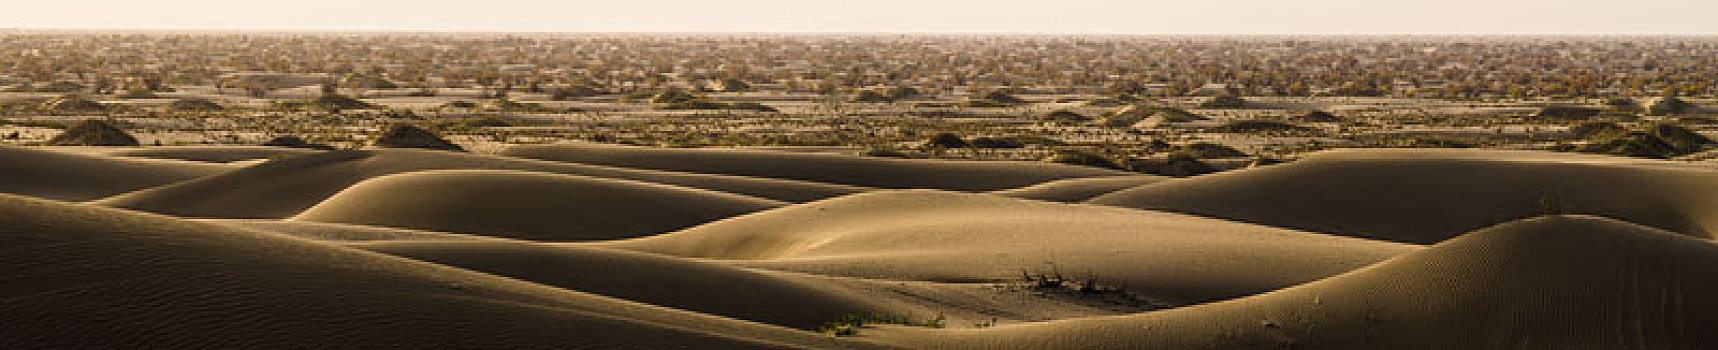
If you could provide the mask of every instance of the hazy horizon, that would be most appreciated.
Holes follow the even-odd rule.
[[[873,0],[862,5],[813,1],[747,0],[716,2],[665,0],[650,2],[559,2],[539,0],[506,0],[483,2],[412,2],[389,0],[350,4],[332,0],[305,0],[288,5],[261,6],[206,0],[166,0],[141,3],[110,1],[75,0],[14,5],[0,16],[0,29],[131,30],[492,32],[647,33],[909,33],[940,34],[1290,34],[1418,34],[1439,35],[1489,34],[1594,35],[1617,34],[1718,34],[1718,28],[1704,15],[1718,11],[1718,2],[1682,0],[1645,0],[1623,5],[1593,0],[1559,1],[1527,0],[1503,1],[1461,0],[1382,3],[1352,0],[1324,0],[1293,2],[1242,0],[1214,3],[1146,1],[1126,2],[1079,0],[1044,2],[1010,0],[921,3],[903,0]]]

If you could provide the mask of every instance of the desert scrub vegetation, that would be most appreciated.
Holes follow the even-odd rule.
[[[1090,151],[1074,149],[1057,150],[1053,155],[1044,159],[1044,161],[1053,163],[1075,165],[1094,167],[1119,170],[1127,170],[1123,166],[1110,157]]]
[[[1037,295],[1071,298],[1093,305],[1109,307],[1130,311],[1147,311],[1172,307],[1173,305],[1153,301],[1146,297],[1129,291],[1123,286],[1104,283],[1096,276],[1081,278],[1065,275],[1058,270],[1053,269],[1043,273],[1033,273],[1022,269],[1018,280],[1002,286],[1005,290],[1023,291]]]
[[[1199,108],[1218,109],[1223,109],[1244,108],[1249,106],[1250,102],[1243,98],[1235,94],[1225,94],[1216,96],[1200,104]]]
[[[869,324],[890,324],[919,327],[936,328],[945,328],[946,317],[940,312],[930,319],[921,319],[915,318],[910,315],[902,315],[886,313],[851,313],[842,315],[834,321],[827,322],[819,328],[819,332],[839,337],[852,336],[858,335],[859,330]]]
[[[1676,115],[1689,112],[1698,108],[1698,106],[1676,96],[1666,96],[1656,101],[1647,108],[1647,112],[1652,115]]]
[[[1240,120],[1226,123],[1222,125],[1208,129],[1209,132],[1224,133],[1257,133],[1280,134],[1308,134],[1315,133],[1317,129],[1292,124],[1285,122],[1269,120]]]
[[[1602,121],[1591,121],[1578,124],[1569,128],[1568,133],[1571,136],[1578,139],[1592,139],[1605,136],[1614,135],[1626,132],[1628,130],[1617,123]]]
[[[1682,126],[1666,123],[1655,123],[1638,130],[1630,131],[1619,127],[1611,128],[1599,126],[1588,129],[1602,129],[1604,132],[1588,132],[1588,142],[1572,149],[1577,152],[1648,158],[1665,159],[1686,155],[1706,150],[1714,144],[1713,140]]]
[[[324,144],[309,142],[297,136],[287,135],[275,137],[261,144],[264,146],[313,149],[322,150],[333,150],[334,147]]]
[[[1174,147],[1172,151],[1186,154],[1198,159],[1221,158],[1227,158],[1248,157],[1246,153],[1225,145],[1207,142],[1196,142]]]
[[[875,147],[870,147],[860,153],[861,156],[887,158],[912,158],[912,156],[897,149],[890,147],[883,147],[873,146]]]
[[[1069,123],[1074,123],[1090,121],[1093,118],[1067,109],[1058,109],[1043,116],[1041,119],[1052,122]]]

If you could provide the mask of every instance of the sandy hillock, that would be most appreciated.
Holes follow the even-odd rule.
[[[47,145],[62,146],[139,146],[138,140],[121,129],[103,120],[97,119],[87,119],[70,126],[60,134],[47,141]]]
[[[61,200],[80,201],[97,199],[122,193],[175,183],[230,170],[227,166],[197,162],[105,156],[36,148],[0,147],[0,166],[6,170],[0,173],[0,192]]]
[[[1718,169],[1663,161],[1551,152],[1435,149],[1353,149],[1321,152],[1293,163],[1161,182],[1100,196],[1088,202],[1096,204],[1171,211],[1305,230],[1403,242],[1434,243],[1465,232],[1497,223],[1554,212],[1601,215],[1708,238],[1718,229],[1718,202],[1696,194],[1718,192]]]
[[[0,348],[256,348],[275,347],[348,348],[555,348],[578,347],[774,348],[793,347],[820,348],[868,347],[862,343],[783,328],[647,305],[311,241],[136,212],[0,195],[0,243],[9,248],[0,260],[0,324]]]
[[[924,330],[900,328],[873,331],[875,339],[916,348],[1054,348],[1072,345],[1089,349],[1352,348],[1430,349],[1515,348],[1710,348],[1718,345],[1718,317],[1710,312],[1718,303],[1700,296],[1718,291],[1718,270],[1705,263],[1718,258],[1718,247],[1709,242],[1615,220],[1583,215],[1536,218],[1490,227],[1388,261],[1334,277],[1262,295],[1159,312],[1004,326],[980,330]]]
[[[369,179],[352,186],[296,216],[294,220],[361,224],[480,234],[541,241],[576,241],[627,238],[665,232],[729,217],[781,206],[784,202],[730,193],[619,179],[504,170],[436,170],[389,175]]]
[[[463,147],[453,143],[430,131],[408,124],[393,124],[382,131],[372,142],[372,146],[386,148],[410,148],[452,151],[464,151]]]
[[[264,146],[296,148],[322,150],[332,150],[336,148],[327,144],[313,143],[309,142],[300,137],[289,135],[284,135],[275,137],[260,144]]]
[[[801,180],[879,188],[910,188],[970,191],[988,191],[1022,187],[1053,180],[1111,175],[1123,175],[1131,173],[1079,166],[1021,161],[979,161],[903,159],[739,149],[659,148],[585,143],[554,145],[522,145],[509,148],[501,154],[510,156],[557,161],[652,169]]]
[[[603,244],[608,247],[687,257],[732,260],[742,266],[866,278],[935,281],[1005,281],[1021,279],[1022,273],[1062,273],[1113,284],[1169,304],[1210,301],[1276,289],[1344,272],[1413,250],[1415,246],[1309,233],[1183,215],[1098,206],[1061,204],[982,194],[913,190],[873,192],[790,206],[707,224],[668,234]]]
[[[469,169],[514,170],[599,177],[651,182],[726,192],[784,201],[808,201],[864,191],[857,187],[788,180],[682,173],[543,161],[412,149],[381,149],[364,151],[342,150],[276,160],[223,174],[103,200],[101,204],[181,216],[229,218],[283,218],[296,215],[360,181],[385,175],[426,170]]]

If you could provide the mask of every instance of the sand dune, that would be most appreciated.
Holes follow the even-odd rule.
[[[354,247],[444,264],[576,290],[669,307],[811,330],[849,314],[893,315],[925,322],[940,314],[951,327],[965,326],[998,317],[1002,320],[1034,320],[1119,314],[1105,305],[1072,298],[1052,298],[1016,291],[999,290],[995,285],[876,280],[820,276],[736,267],[716,262],[585,246],[539,244],[530,242],[368,241],[350,245]]]
[[[448,265],[570,289],[682,309],[811,330],[846,314],[893,315],[923,321],[942,314],[950,327],[965,327],[986,321],[1016,322],[1118,314],[1140,310],[1110,301],[1070,295],[1041,295],[1022,288],[1002,288],[990,283],[949,283],[866,279],[822,276],[733,266],[723,261],[684,258],[595,247],[588,245],[552,244],[482,236],[361,225],[251,219],[201,219],[201,221],[293,236]]]
[[[1020,188],[995,191],[990,193],[1010,197],[1060,202],[1081,202],[1103,194],[1162,181],[1171,178],[1154,175],[1124,175],[1122,176],[1109,176],[1056,180]]]
[[[1718,198],[1699,194],[1718,192],[1718,169],[1672,162],[1589,155],[1520,151],[1397,149],[1393,150],[1329,150],[1290,164],[1166,181],[1096,197],[1089,203],[1190,213],[1290,228],[1404,242],[1434,243],[1473,229],[1548,212],[1540,202],[1549,197],[1562,212],[1601,215],[1703,237],[1718,233]]]
[[[511,238],[545,241],[574,241],[628,238],[660,233],[787,204],[783,202],[736,194],[629,180],[504,170],[435,170],[388,175],[369,179],[359,183],[296,216],[293,220],[361,224],[483,234]]]
[[[0,173],[0,192],[60,200],[81,201],[101,198],[127,192],[189,180],[230,170],[227,166],[197,162],[144,159],[94,155],[45,150],[36,148],[0,147],[0,166],[6,170]]]
[[[880,188],[915,188],[969,191],[986,191],[1016,188],[1053,180],[1110,175],[1122,175],[1130,173],[1096,168],[1038,162],[1006,161],[967,161],[877,158],[813,153],[734,149],[703,149],[657,148],[587,143],[553,145],[521,145],[508,148],[501,154],[516,157],[640,168],[802,180]]]
[[[1718,303],[1702,296],[1718,291],[1718,270],[1705,263],[1718,258],[1718,247],[1709,242],[1615,220],[1595,217],[1571,216],[1535,218],[1480,230],[1426,249],[1336,277],[1254,297],[1160,312],[997,327],[983,330],[928,331],[913,329],[889,329],[872,332],[878,338],[917,348],[1053,348],[1076,344],[1081,348],[1321,348],[1456,349],[1489,348],[1711,348],[1718,345],[1718,316],[1710,312]]]
[[[229,162],[313,154],[324,152],[312,149],[260,146],[219,145],[221,146],[169,146],[147,147],[79,147],[75,146],[55,147],[45,147],[47,149],[114,156],[167,159],[210,162]]]
[[[273,161],[215,176],[105,199],[99,204],[191,217],[246,218],[283,218],[295,215],[358,182],[378,176],[423,170],[468,169],[516,170],[603,177],[652,182],[735,193],[786,201],[807,201],[863,191],[857,187],[788,180],[680,173],[565,163],[425,150],[390,149],[363,151],[334,151]]]
[[[674,172],[423,150],[330,151],[275,159],[251,166],[0,147],[0,159],[19,168],[5,186],[47,197],[88,197],[130,191],[92,202],[203,218],[191,219],[0,193],[0,311],[0,348],[218,347],[601,348],[1536,348],[1718,348],[1718,316],[1706,316],[1715,304],[1697,296],[1718,292],[1718,246],[1703,238],[1718,231],[1718,184],[1718,168],[1670,162],[1523,151],[1331,150],[1288,164],[1181,179],[1097,175],[1051,180],[985,194],[935,190],[884,190],[797,180]],[[875,325],[848,339],[810,332],[846,314],[902,315],[920,321],[942,314],[951,329]],[[1069,283],[1032,287],[1025,274],[1063,275]],[[1123,303],[1078,290],[1084,284],[1123,294]]]
[[[991,195],[919,190],[903,190],[866,193],[761,212],[662,235],[602,244],[603,246],[690,257],[743,260],[739,265],[829,275],[928,281],[1002,281],[1018,279],[1022,272],[1047,273],[1054,271],[1120,285],[1161,302],[1176,304],[1209,301],[1271,290],[1341,273],[1415,249],[1408,245],[1324,235],[1166,213],[1097,206],[1051,203]]]
[[[646,305],[304,240],[136,212],[0,195],[0,241],[7,247],[0,264],[0,348],[255,348],[259,347],[362,348],[560,348],[677,347],[700,348],[864,347],[861,343],[801,331]]]

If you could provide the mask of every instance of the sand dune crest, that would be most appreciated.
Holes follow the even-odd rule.
[[[1124,172],[1088,167],[1038,162],[1010,161],[971,161],[880,158],[779,151],[729,149],[680,149],[581,143],[556,145],[521,145],[508,148],[501,154],[518,157],[569,162],[665,170],[803,180],[878,188],[912,188],[969,191],[985,191],[1015,188],[1060,179],[1129,174]]]
[[[1433,243],[1492,224],[1554,212],[1600,215],[1707,238],[1718,231],[1718,201],[1701,194],[1718,192],[1718,170],[1672,162],[1544,152],[1469,150],[1355,150],[1326,151],[1291,164],[1167,181],[1102,195],[1088,202],[1098,204],[1188,213],[1304,230],[1412,243]]]
[[[374,225],[454,232],[465,232],[537,241],[576,241],[627,238],[664,232],[787,204],[783,202],[736,194],[629,180],[504,170],[435,170],[388,175],[369,179],[354,185],[296,216],[293,220]]]
[[[856,187],[787,180],[681,173],[564,163],[426,150],[400,149],[380,149],[361,151],[342,150],[277,160],[211,177],[111,198],[98,202],[105,205],[190,217],[235,218],[283,218],[293,216],[358,182],[378,176],[425,170],[471,169],[513,170],[602,177],[651,182],[728,192],[784,201],[807,201],[864,191]]]

